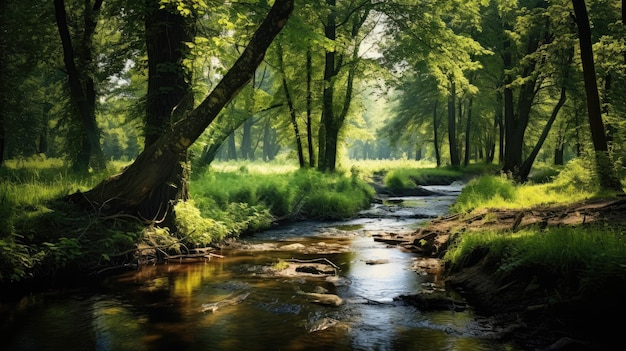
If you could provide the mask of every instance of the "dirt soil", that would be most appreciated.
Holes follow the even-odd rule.
[[[626,313],[626,279],[623,274],[615,278],[615,285],[608,287],[598,287],[597,294],[583,296],[572,288],[571,296],[557,295],[554,288],[556,280],[561,282],[568,277],[549,276],[539,267],[530,267],[504,272],[498,269],[498,263],[484,250],[476,250],[461,267],[446,267],[446,283],[462,294],[484,322],[504,331],[502,338],[511,340],[525,350],[611,350],[623,332],[621,320]],[[495,230],[507,233],[531,226],[542,228],[553,226],[626,225],[626,197],[615,199],[591,200],[566,206],[546,206],[522,210],[496,209],[483,210],[466,215],[452,215],[435,219],[424,227],[409,235],[383,235],[374,239],[400,246],[428,257],[442,257],[455,235],[480,230]]]

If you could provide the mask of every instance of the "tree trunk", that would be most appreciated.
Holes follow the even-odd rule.
[[[224,106],[228,104],[251,79],[257,67],[263,60],[266,50],[285,24],[293,9],[293,0],[276,0],[265,19],[256,31],[247,47],[235,63],[213,90],[198,107],[189,113],[187,117],[174,124],[152,144],[148,145],[132,164],[126,168],[123,173],[110,177],[85,193],[79,192],[68,196],[68,200],[104,214],[126,213],[137,216],[137,210],[149,199],[152,192],[166,182],[172,169],[179,165],[179,155],[190,147],[217,116]],[[166,203],[152,204],[152,207],[167,207]],[[158,217],[156,213],[154,217],[144,217],[149,219]]]
[[[252,147],[252,128],[254,121],[254,116],[250,114],[251,110],[250,108],[246,108],[248,117],[244,121],[242,125],[241,143],[240,147],[241,151],[241,156],[243,160],[252,160],[254,159]]]
[[[146,147],[152,144],[179,119],[183,117],[193,106],[190,83],[190,74],[183,65],[183,61],[189,51],[185,42],[191,42],[193,38],[190,27],[192,23],[175,10],[167,7],[161,8],[157,0],[146,0],[145,26],[147,54],[148,54],[148,85],[146,115],[144,134]]]
[[[596,168],[599,179],[600,185],[602,189],[623,192],[621,184],[608,151],[608,145],[602,117],[599,94],[598,92],[593,54],[590,25],[586,7],[584,0],[572,0],[576,21],[578,28],[581,57],[587,102],[588,116],[592,140],[596,157]]]
[[[82,124],[83,138],[81,143],[82,147],[76,160],[74,166],[77,170],[86,171],[93,156],[93,168],[100,169],[105,169],[105,161],[99,141],[100,134],[97,125],[95,113],[95,88],[92,73],[93,67],[91,46],[95,30],[96,22],[94,13],[99,11],[103,0],[96,0],[92,8],[87,0],[83,14],[84,26],[84,33],[80,43],[82,57],[78,57],[75,53],[68,25],[64,0],[54,0],[55,16],[63,50],[63,58],[68,78],[70,90],[70,99],[80,118]]]
[[[564,163],[564,143],[560,143],[555,147],[554,158],[554,165],[563,165]]]
[[[182,63],[188,52],[187,43],[193,40],[192,28],[194,20],[183,17],[177,10],[166,7],[161,8],[157,0],[146,0],[145,27],[148,62],[148,88],[146,102],[146,111],[144,132],[145,138],[145,147],[151,145],[175,123],[186,115],[193,107],[193,100],[190,83],[190,74]],[[151,191],[146,201],[143,202],[138,211],[140,216],[149,219],[165,220],[164,226],[171,225],[173,219],[167,216],[170,212],[170,208],[176,201],[188,199],[187,172],[186,173],[187,153],[185,149],[179,153],[177,163],[170,169],[167,180]]]
[[[449,146],[450,162],[452,166],[459,166],[460,162],[457,145],[456,132],[455,99],[456,101],[456,86],[455,82],[451,80],[451,84],[450,93],[448,97],[448,136]]]
[[[526,182],[527,180],[533,164],[540,150],[543,145],[554,122],[560,110],[564,104],[566,100],[566,89],[564,84],[561,89],[560,97],[552,112],[550,117],[545,126],[536,144],[530,154],[522,164],[519,169],[517,174],[518,180],[522,182]]]
[[[505,128],[507,137],[505,141],[505,158],[503,170],[515,174],[517,173],[522,163],[525,134],[530,118],[532,103],[536,94],[535,88],[536,84],[536,79],[532,78],[520,87],[518,98],[517,109],[517,114],[510,114],[505,117]],[[512,100],[512,93],[510,98]],[[508,103],[512,103],[510,100]]]
[[[316,163],[315,158],[313,142],[312,111],[312,89],[311,85],[312,81],[312,53],[310,47],[308,47],[306,55],[306,87],[307,91],[306,104],[307,128],[307,138],[309,158],[309,167],[314,168]]]
[[[436,162],[436,166],[439,167],[441,166],[441,158],[439,146],[439,133],[438,135],[439,120],[437,112],[438,104],[438,103],[437,99],[434,103],[433,108],[433,141],[435,153]]]
[[[465,145],[464,162],[464,166],[468,166],[469,165],[470,153],[470,135],[471,125],[472,111],[473,99],[471,96],[469,99],[467,111],[467,120],[465,132]]]
[[[295,137],[297,154],[300,168],[305,168],[306,164],[303,151],[301,135],[299,129],[297,121],[297,113],[292,99],[289,90],[285,72],[284,71],[284,63],[282,46],[278,44],[278,54],[279,68],[281,72],[282,78],[282,86],[284,91],[285,97],[287,104],[292,125],[294,129],[294,133]]]
[[[351,61],[348,65],[349,67],[344,96],[342,110],[338,113],[334,112],[335,78],[341,68],[345,54],[337,55],[334,50],[330,50],[326,51],[325,62],[324,79],[325,85],[323,93],[323,103],[322,120],[324,143],[324,157],[320,152],[320,170],[334,172],[337,164],[338,144],[338,140],[340,131],[344,124],[352,102],[353,87],[358,63],[360,43],[358,40],[358,34],[369,14],[369,9],[365,8],[359,9],[365,12],[355,11],[350,15],[351,22],[350,34],[349,38],[353,40],[352,46]],[[337,26],[336,15],[336,0],[327,0],[326,2],[330,9],[330,11],[327,17],[327,22],[324,26],[326,38],[333,41],[336,39],[336,32]],[[320,133],[320,144],[322,135]]]
[[[233,132],[228,135],[228,141],[227,156],[227,160],[238,160],[236,143],[235,137],[235,133]]]
[[[0,109],[0,166],[4,165],[5,155],[6,131],[5,127],[6,115],[6,107],[8,104],[8,91],[7,87],[8,79],[8,67],[7,69],[8,61],[8,39],[6,34],[0,35],[0,106],[3,106]],[[7,14],[8,0],[0,0],[0,30],[4,34],[7,27]]]
[[[336,161],[332,151],[333,146],[337,142],[333,137],[334,122],[335,118],[334,113],[334,78],[337,74],[336,67],[336,50],[327,50],[325,54],[324,85],[322,103],[322,122],[320,126],[320,148],[318,153],[319,157],[319,163],[318,168],[322,171],[332,171],[331,166]],[[326,4],[329,6],[330,10],[327,17],[327,21],[324,26],[325,36],[330,42],[336,39],[336,0],[326,0]]]
[[[569,76],[569,72],[574,53],[573,49],[566,51],[566,56],[564,56],[564,61],[560,63],[562,68],[561,77],[561,87],[560,96],[538,140],[530,154],[522,164],[517,175],[518,180],[522,182],[526,182],[535,160],[548,135],[549,132],[560,110],[565,103],[567,98],[566,91],[566,87]]]

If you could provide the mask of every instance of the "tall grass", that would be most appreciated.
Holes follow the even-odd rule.
[[[526,208],[539,205],[564,204],[572,203],[591,198],[612,195],[601,193],[594,173],[586,167],[593,167],[584,159],[576,159],[571,161],[558,173],[550,173],[552,181],[547,182],[542,178],[543,183],[534,183],[518,184],[504,175],[486,175],[472,180],[465,186],[456,202],[451,208],[452,213],[463,213],[482,208],[506,208],[513,209]],[[546,170],[541,173],[548,173]]]
[[[326,219],[335,219],[352,217],[359,211],[368,207],[374,194],[373,190],[362,180],[356,175],[350,176],[325,174],[312,170],[299,170],[292,172],[280,172],[276,173],[264,172],[251,173],[238,171],[234,172],[220,172],[213,170],[201,176],[196,176],[190,185],[191,195],[204,216],[211,218],[223,217],[224,213],[233,203],[238,204],[244,203],[251,207],[266,209],[273,216],[279,218],[299,214],[308,217]]]
[[[622,282],[626,280],[626,230],[619,227],[595,226],[593,227],[566,227],[548,228],[542,231],[530,229],[514,233],[488,232],[465,234],[461,235],[455,245],[447,251],[445,258],[454,267],[463,266],[474,251],[482,249],[489,253],[487,259],[497,260],[498,273],[520,270],[530,275],[535,275],[549,285],[556,285],[560,289],[572,289],[581,295],[610,287],[618,276]]]

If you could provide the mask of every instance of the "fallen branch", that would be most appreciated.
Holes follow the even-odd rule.
[[[327,263],[329,265],[338,270],[340,270],[340,267],[339,267],[332,262],[326,258],[318,258],[314,259],[306,260],[294,259],[290,259],[284,260],[288,262],[301,263],[309,263],[318,262],[322,261]]]

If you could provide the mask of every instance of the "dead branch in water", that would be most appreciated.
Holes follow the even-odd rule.
[[[332,262],[326,258],[315,258],[317,259],[304,260],[296,259],[292,259],[284,260],[288,262],[299,263],[306,263],[321,262],[319,261],[325,262],[329,265],[338,270],[340,270],[340,268]]]

